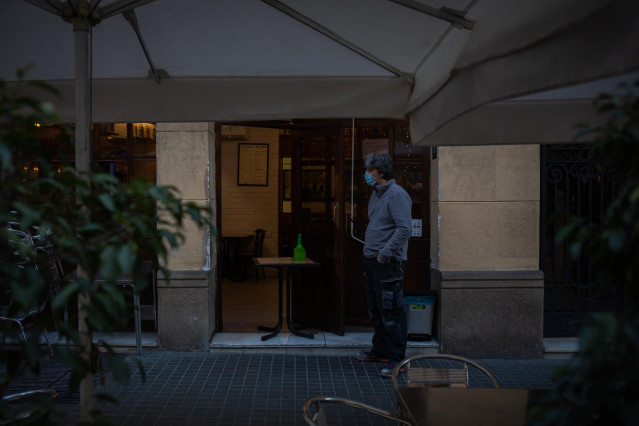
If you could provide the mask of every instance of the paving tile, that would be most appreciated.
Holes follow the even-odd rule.
[[[303,425],[302,405],[310,396],[327,395],[349,398],[391,411],[395,409],[395,398],[391,380],[379,378],[378,371],[382,364],[357,362],[351,355],[247,353],[184,353],[153,351],[146,351],[140,357],[147,374],[147,381],[143,382],[136,364],[131,363],[133,373],[131,383],[126,386],[117,385],[108,375],[106,387],[99,389],[113,395],[122,402],[116,405],[98,404],[104,415],[116,425],[163,425],[176,424],[180,426],[206,424],[253,425]],[[538,388],[552,388],[551,374],[555,368],[570,361],[559,359],[539,359],[535,360],[478,360],[493,372],[503,387]],[[29,386],[49,387],[53,383],[61,390],[68,386],[68,373],[64,364],[55,360],[44,366],[41,378],[26,376],[12,384],[12,391],[28,390]],[[77,393],[57,403],[58,412],[52,418],[62,424],[73,424],[79,420],[78,398]],[[348,424],[385,424],[364,415],[345,411],[337,413],[341,423]],[[470,368],[470,387],[490,386],[490,381],[478,371]],[[438,367],[452,366],[452,362],[439,360],[419,360],[418,365]]]

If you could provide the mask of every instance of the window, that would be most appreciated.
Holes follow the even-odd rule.
[[[128,182],[136,178],[146,179],[152,182],[156,183],[156,128],[154,123],[101,123],[91,125],[93,160],[100,171],[107,173],[118,178],[123,182]],[[74,166],[75,159],[74,134],[74,126],[70,124],[39,124],[40,144],[35,150],[27,146],[15,159],[15,164],[21,167],[24,172],[24,179],[38,177],[41,171],[37,157],[42,156],[49,159],[52,166],[59,172],[66,166]]]
[[[109,123],[107,124],[96,124],[92,125],[93,149],[93,158],[101,171],[116,177],[123,182],[128,182],[136,178],[146,179],[156,183],[156,129],[154,123]]]

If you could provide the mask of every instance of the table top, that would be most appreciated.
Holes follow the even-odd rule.
[[[460,426],[465,425],[482,426],[486,425],[497,426],[510,426],[525,425],[527,409],[535,404],[547,391],[509,388],[458,388],[436,387],[403,387],[397,391],[403,398],[411,412],[415,417],[419,424],[435,424],[445,426]]]
[[[304,261],[294,261],[292,257],[257,257],[252,259],[256,266],[260,266],[265,267],[269,266],[276,267],[281,267],[285,266],[290,267],[301,267],[320,266],[320,264],[307,257],[306,257]]]

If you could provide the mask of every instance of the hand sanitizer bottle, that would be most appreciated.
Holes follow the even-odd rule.
[[[298,233],[298,238],[297,245],[294,249],[294,261],[296,262],[300,262],[305,260],[306,256],[306,252],[303,246],[301,241],[302,235]]]

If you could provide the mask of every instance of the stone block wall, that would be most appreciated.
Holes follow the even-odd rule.
[[[515,146],[479,146],[439,147],[438,158],[431,163],[432,198],[431,203],[431,264],[433,288],[439,292],[436,309],[437,333],[442,351],[472,357],[541,357],[543,346],[543,273],[539,271],[540,157],[538,145],[519,145]]]
[[[223,140],[221,150],[221,196],[222,232],[236,235],[251,234],[257,228],[265,229],[264,256],[278,256],[278,208],[279,186],[279,130],[273,129],[248,127],[246,140]],[[265,143],[269,145],[269,157],[268,186],[237,186],[238,154],[238,143]]]
[[[216,249],[210,234],[206,229],[200,229],[192,223],[187,222],[184,232],[186,238],[184,244],[170,253],[167,266],[171,273],[170,280],[166,280],[161,273],[158,277],[158,341],[160,349],[169,350],[208,350],[210,340],[215,330],[215,269]],[[170,185],[176,187],[185,201],[190,201],[211,208],[215,218],[215,135],[213,123],[158,123],[156,139],[157,143],[157,179],[159,185]]]

